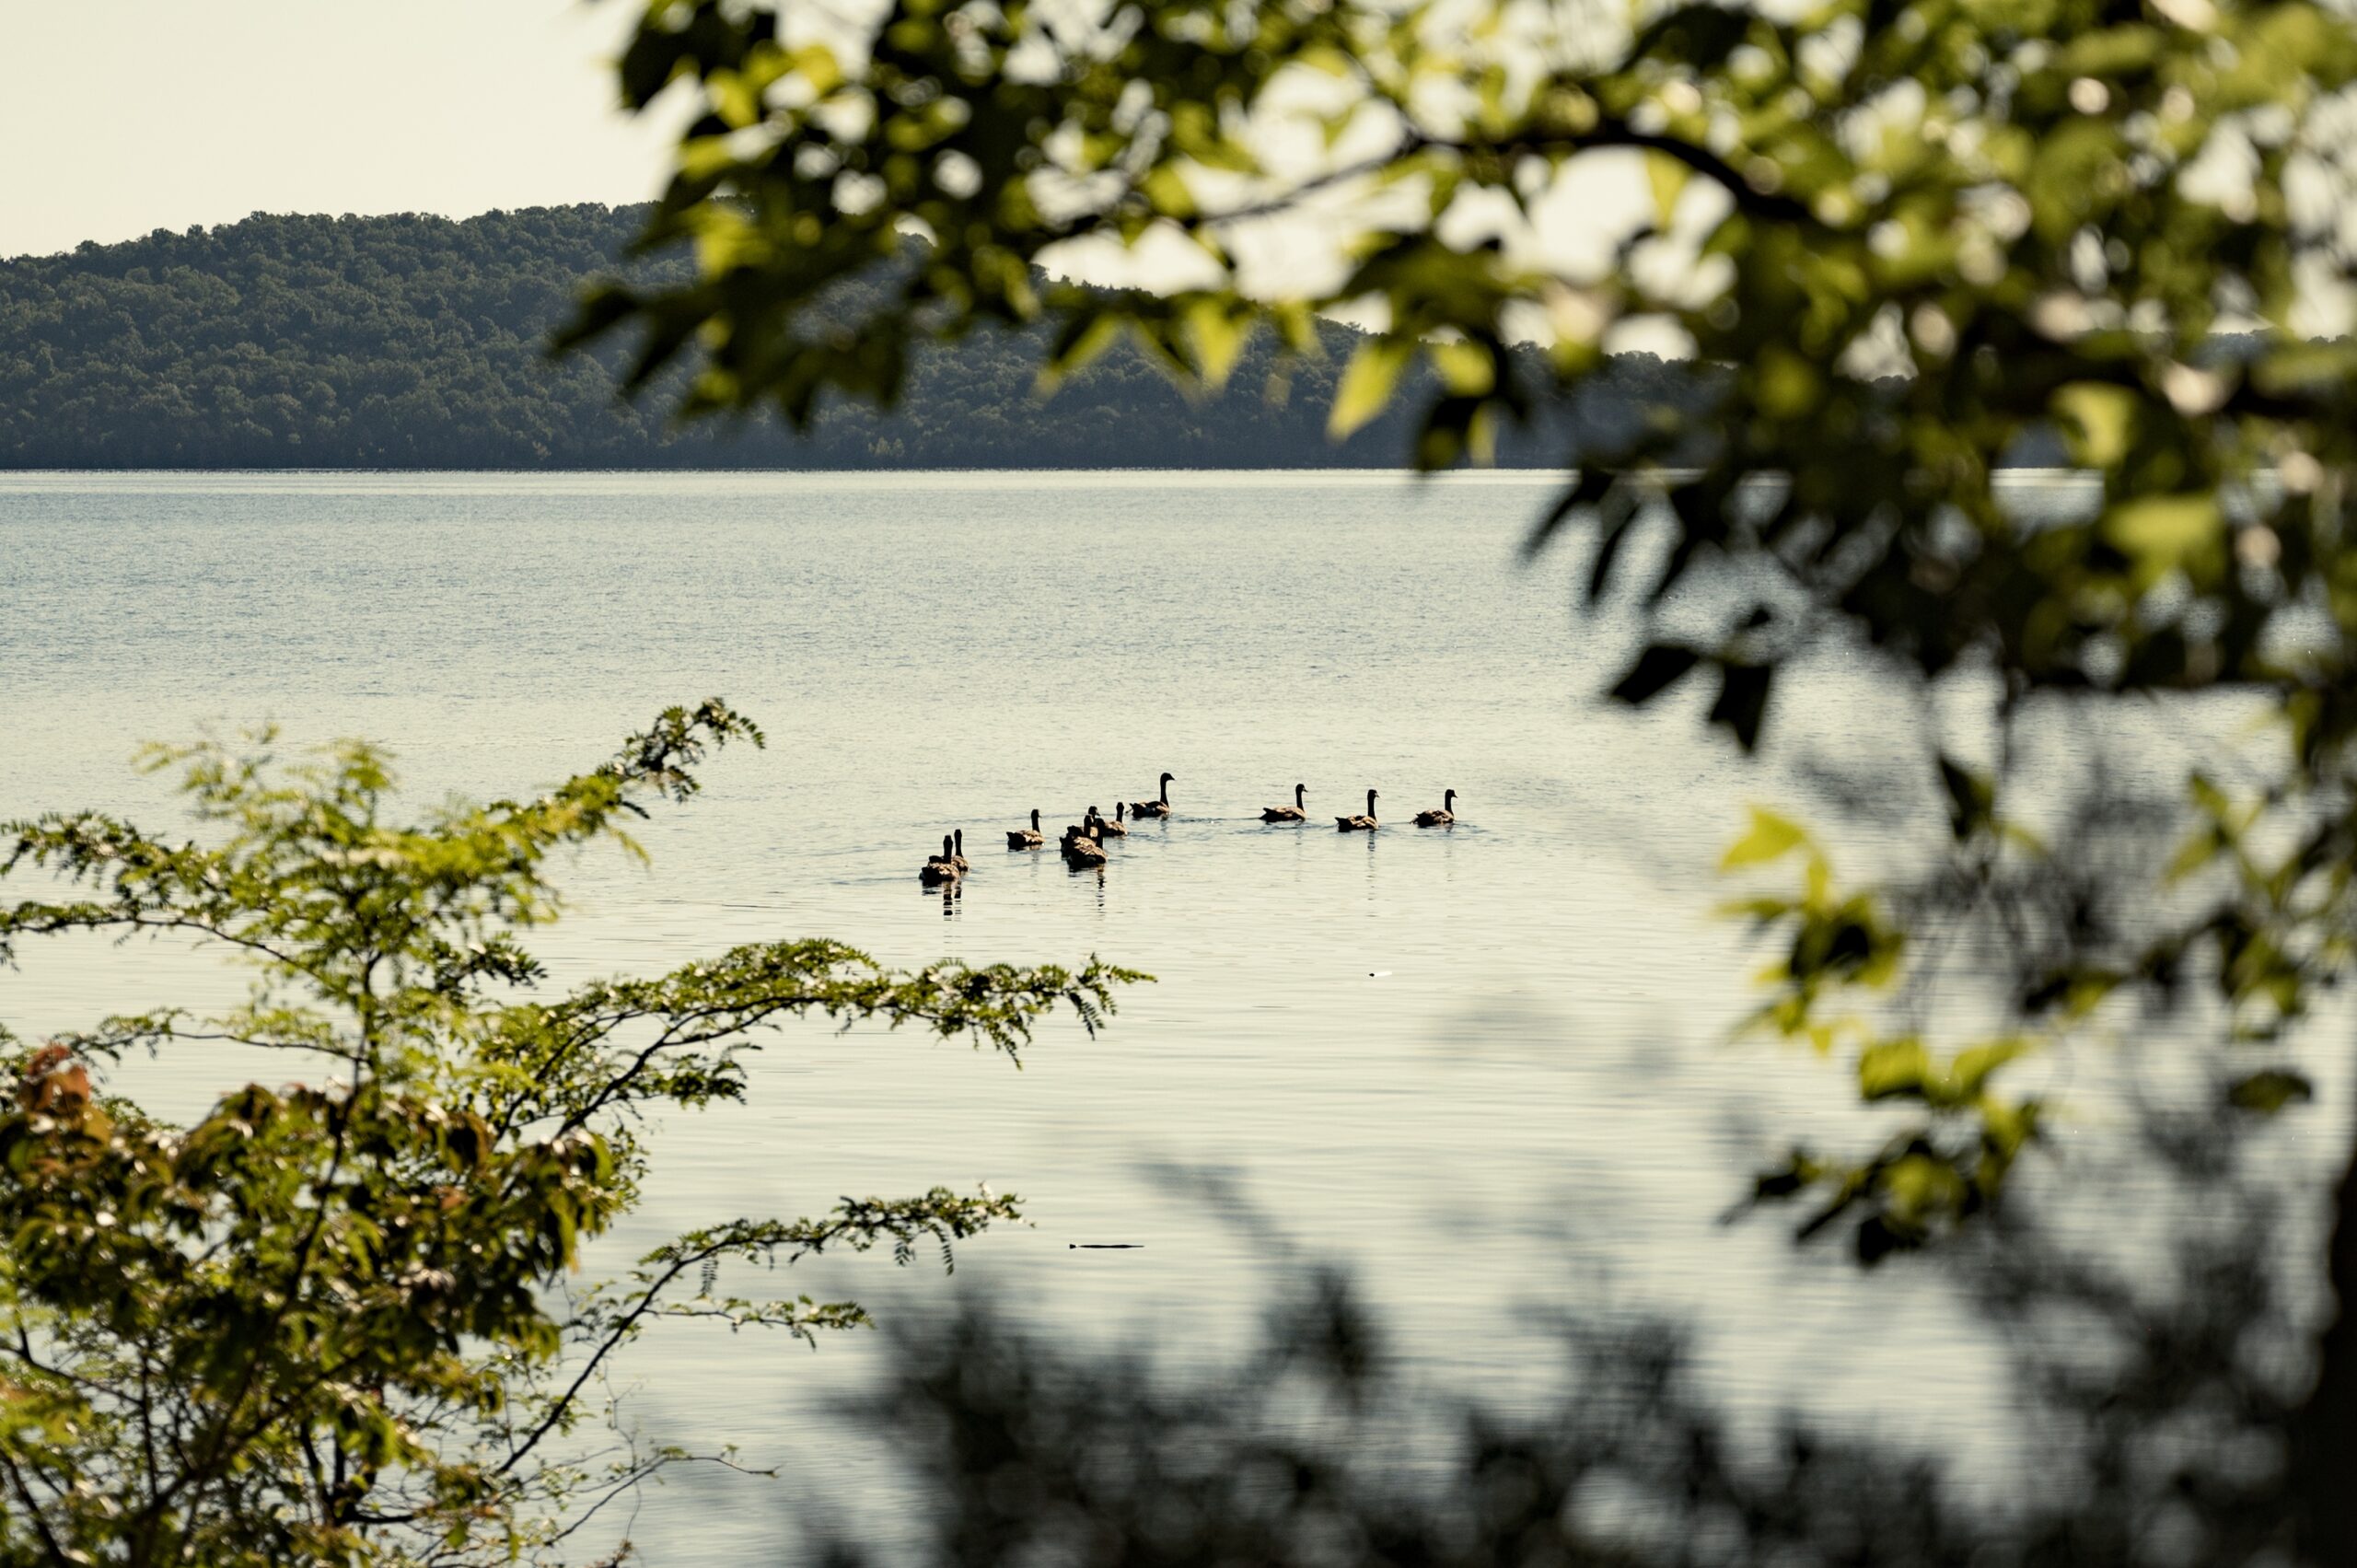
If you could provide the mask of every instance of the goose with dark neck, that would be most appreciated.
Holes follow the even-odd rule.
[[[1085,829],[1068,829],[1061,846],[1063,856],[1069,865],[1076,868],[1104,865],[1107,857],[1102,842],[1102,819],[1096,819]]]
[[[920,871],[920,879],[925,886],[934,887],[955,882],[961,877],[961,868],[956,857],[953,835],[944,835],[941,854],[929,857]]]
[[[1028,850],[1040,848],[1044,842],[1044,835],[1040,828],[1040,813],[1037,807],[1030,811],[1030,825],[1028,829],[1009,830],[1006,834],[1009,850]]]
[[[1260,815],[1263,822],[1306,822],[1306,785],[1297,783],[1295,791],[1295,797],[1294,806],[1278,806],[1264,808]]]
[[[1364,814],[1349,817],[1335,818],[1338,831],[1373,831],[1379,828],[1379,821],[1376,816],[1376,804],[1378,795],[1377,790],[1370,789],[1367,793],[1367,806]]]
[[[1414,819],[1415,825],[1422,827],[1448,826],[1454,824],[1453,806],[1457,792],[1452,788],[1445,791],[1444,807],[1434,809],[1429,809],[1418,812]]]
[[[1172,810],[1167,796],[1168,784],[1174,781],[1174,775],[1165,771],[1160,776],[1158,798],[1148,801],[1132,801],[1128,803],[1130,815],[1133,818],[1167,818]]]

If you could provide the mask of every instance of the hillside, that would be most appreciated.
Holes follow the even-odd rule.
[[[1031,394],[1036,346],[1004,338],[967,342],[919,364],[903,407],[887,417],[852,407],[830,410],[807,437],[768,423],[674,429],[660,397],[633,406],[613,391],[620,351],[550,360],[542,345],[587,278],[609,269],[641,218],[636,209],[586,205],[490,214],[474,219],[258,215],[238,224],[0,262],[0,468],[650,468],[714,466],[826,468],[1393,466],[1408,452],[1403,418],[1395,412],[1339,447],[1323,435],[1338,360],[1304,368],[1281,408],[1263,398],[1266,344],[1248,355],[1227,397],[1194,404],[1133,353],[1110,354],[1045,404]],[[1650,356],[1631,356],[1615,379],[1659,390],[1676,373]],[[1511,441],[1507,462],[1562,463],[1567,442]],[[1627,401],[1597,400],[1596,418],[1632,417]]]

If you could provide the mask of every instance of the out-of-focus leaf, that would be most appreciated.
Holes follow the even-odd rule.
[[[1806,846],[1808,840],[1805,830],[1791,819],[1756,806],[1749,809],[1749,826],[1746,833],[1725,851],[1720,862],[1720,871],[1724,872],[1772,862],[1794,851]]]
[[[2270,1069],[2244,1076],[2229,1087],[2227,1098],[2235,1109],[2269,1116],[2294,1102],[2306,1102],[2314,1098],[2313,1086],[2305,1075],[2287,1069]]]
[[[1984,775],[1976,773],[1942,753],[1937,761],[1953,834],[1959,842],[1968,837],[1989,817],[1993,804],[1993,784]]]
[[[1679,199],[1692,178],[1692,171],[1687,165],[1669,154],[1649,149],[1643,156],[1645,172],[1654,204],[1655,221],[1666,229],[1673,223]]]
[[[1861,1055],[1857,1072],[1862,1098],[1870,1101],[1922,1094],[1930,1070],[1929,1053],[1921,1040],[1912,1038],[1879,1042],[1868,1047]]]
[[[2198,552],[2216,550],[2222,544],[2223,534],[2217,501],[2211,495],[2151,496],[2114,506],[2104,518],[2104,536],[2139,562],[2154,576],[2179,567]]]
[[[1745,751],[1755,750],[1766,712],[1774,673],[1771,667],[1730,664],[1722,667],[1722,687],[1709,714],[1711,722],[1726,726]]]
[[[2066,385],[2054,394],[2053,405],[2072,443],[2073,459],[2085,466],[2106,469],[2120,460],[2127,449],[2136,401],[2133,392],[2115,384],[2083,381]]]
[[[1684,677],[1700,662],[1701,656],[1693,649],[1666,645],[1656,645],[1646,648],[1632,667],[1612,688],[1610,695],[1616,700],[1634,705],[1642,705]]]
[[[1377,415],[1387,403],[1403,370],[1414,355],[1415,344],[1390,335],[1367,339],[1356,349],[1339,383],[1329,418],[1329,431],[1337,437],[1349,436]]]

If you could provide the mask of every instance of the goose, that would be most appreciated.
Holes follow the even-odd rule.
[[[1454,823],[1453,806],[1456,792],[1452,789],[1445,790],[1445,800],[1442,808],[1421,811],[1416,814],[1414,822],[1418,827],[1448,826]]]
[[[958,881],[961,874],[954,854],[954,841],[952,836],[945,835],[942,844],[942,854],[929,857],[920,871],[920,879],[925,886],[934,887]]]
[[[1265,822],[1306,822],[1305,796],[1306,786],[1298,783],[1295,787],[1295,803],[1290,807],[1280,806],[1264,808],[1260,819]]]
[[[1030,827],[1027,829],[1010,830],[1006,834],[1008,848],[1012,850],[1024,850],[1038,849],[1043,845],[1044,837],[1039,825],[1040,814],[1037,807],[1030,811]]]
[[[1062,852],[1068,864],[1076,868],[1103,865],[1107,859],[1098,832],[1102,819],[1092,824],[1086,833],[1069,830],[1062,844]]]
[[[1149,801],[1134,801],[1128,803],[1130,815],[1133,818],[1167,818],[1171,809],[1167,797],[1167,785],[1174,781],[1174,775],[1166,772],[1160,775],[1160,788],[1158,799]]]
[[[971,868],[963,854],[962,840],[962,828],[955,831],[953,842],[953,850],[950,857],[951,863],[961,876]]]
[[[1338,830],[1341,831],[1364,830],[1372,831],[1380,827],[1375,813],[1378,791],[1371,789],[1367,793],[1367,809],[1364,815],[1335,818]]]
[[[1117,800],[1115,819],[1109,821],[1104,819],[1093,805],[1089,809],[1089,817],[1100,836],[1126,836],[1129,830],[1120,819],[1125,809],[1125,804]]]

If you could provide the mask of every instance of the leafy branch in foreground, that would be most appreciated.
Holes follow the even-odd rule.
[[[1995,1082],[2000,1070],[2084,1021],[2102,993],[2091,993],[2037,1029],[1991,1035],[1942,1056],[1920,1027],[1895,1021],[1887,1000],[1908,979],[1935,984],[1937,961],[1911,952],[1910,923],[1876,892],[1841,888],[1826,852],[1796,823],[1755,807],[1749,830],[1726,851],[1721,868],[1728,873],[1797,862],[1801,872],[1797,891],[1759,893],[1731,904],[1727,912],[1782,938],[1783,948],[1760,977],[1771,996],[1750,1021],[1750,1028],[1809,1044],[1821,1056],[1852,1050],[1860,1100],[1901,1111],[1901,1123],[1872,1155],[1848,1162],[1801,1148],[1754,1182],[1753,1203],[1815,1201],[1798,1233],[1805,1238],[1848,1220],[1859,1259],[1869,1264],[1925,1240],[1998,1202],[2016,1158],[2039,1137],[2047,1107],[2038,1098],[2003,1093]]]
[[[2223,1042],[2289,1038],[2357,959],[2357,406],[2349,281],[2357,274],[2357,23],[2318,0],[1643,0],[1604,6],[1472,0],[1186,0],[1072,8],[1013,0],[889,0],[854,13],[750,0],[644,0],[618,72],[626,104],[682,109],[670,180],[644,242],[694,250],[694,278],[592,295],[573,335],[635,334],[640,381],[684,366],[691,412],[771,407],[806,424],[835,400],[893,401],[919,348],[1006,323],[1055,322],[1050,382],[1126,335],[1193,385],[1218,385],[1256,331],[1308,355],[1324,315],[1378,322],[1338,383],[1336,427],[1364,423],[1426,366],[1412,460],[1434,469],[1481,455],[1496,427],[1568,408],[1639,331],[1690,355],[1695,390],[1585,448],[1530,543],[1579,538],[1578,599],[1624,612],[1638,633],[1608,689],[1632,705],[1684,695],[1747,750],[1766,736],[1785,670],[1830,648],[1874,656],[1874,723],[1920,738],[1908,824],[1945,867],[1919,908],[1812,889],[1761,916],[1797,935],[1777,1005],[1801,1033],[1832,998],[1896,976],[1881,960],[1979,922],[2009,880],[2064,887],[2054,867],[1995,854],[1994,803],[2052,777],[2018,763],[2030,725],[2100,733],[2133,698],[2202,735],[2230,693],[2267,722],[2257,740],[2208,746],[2183,811],[2146,823],[2146,846],[2199,819],[2174,876],[2126,887],[2141,914],[2115,931],[2079,930],[2069,909],[2016,948],[2015,1032],[2044,1036],[2096,1011],[2198,998]],[[2357,1158],[2339,1177],[2321,1371],[2294,1446],[2297,1550],[2315,1562],[2357,1562]],[[1868,1169],[1801,1163],[1785,1176],[1867,1215],[1869,1251],[1983,1207],[2017,1141],[2006,1133],[1986,1175],[1974,1143],[1904,1144]],[[2009,1070],[1877,1032],[1861,1046],[1861,1090],[1962,1127]],[[1999,471],[2030,447],[2060,448],[2087,480],[2071,505],[2027,505]],[[1069,274],[1106,254],[1168,266],[1168,293],[1090,291]],[[2299,1098],[2305,1081],[2281,1065],[2232,1086],[2253,1110]],[[878,279],[853,319],[828,308]]]
[[[2275,721],[2234,822],[2195,784],[2210,833],[2166,904],[2180,918],[2120,963],[2022,989],[2033,1029],[2055,1000],[2214,981],[2238,1033],[2301,1016],[2312,993],[2346,977],[2357,918],[2357,584],[2349,544],[2357,479],[2357,344],[2324,341],[2357,260],[2345,213],[2357,184],[2357,26],[2315,0],[1818,0],[1795,7],[1680,2],[1603,6],[1197,0],[1103,8],[900,0],[851,16],[755,0],[644,0],[617,73],[626,104],[685,107],[670,181],[642,244],[693,249],[695,275],[593,294],[573,337],[635,332],[641,379],[685,366],[691,412],[769,406],[805,425],[833,400],[894,401],[920,348],[1007,323],[1056,322],[1049,382],[1127,336],[1190,386],[1222,383],[1255,332],[1307,357],[1330,315],[1380,322],[1340,377],[1334,417],[1349,429],[1417,385],[1420,466],[1457,463],[1517,419],[1538,427],[1598,388],[1615,345],[1638,328],[1686,348],[1695,373],[1608,439],[1584,441],[1529,546],[1580,536],[1579,599],[1629,614],[1638,635],[1608,691],[1630,705],[1701,695],[1695,710],[1748,750],[1765,736],[1782,670],[1825,646],[1871,649],[1896,678],[1887,708],[1922,738],[1922,783],[1949,808],[1951,889],[1971,905],[1992,868],[1990,811],[2025,717],[2231,687],[2260,699]],[[2069,506],[2026,507],[2000,474],[2031,447],[2061,455],[2094,480]],[[1171,259],[1169,291],[1092,289],[1072,275],[1085,256]],[[1585,254],[1552,246],[1550,226],[1581,202],[1596,213]],[[1624,183],[1625,222],[1597,195]],[[1927,702],[1956,686],[1995,701]]]
[[[658,1316],[708,1318],[802,1338],[867,1322],[856,1305],[719,1295],[725,1264],[787,1264],[823,1249],[889,1247],[902,1263],[1018,1215],[1014,1196],[935,1190],[911,1199],[849,1199],[818,1220],[731,1220],[653,1250],[624,1278],[578,1292],[565,1287],[584,1247],[634,1206],[646,1161],[636,1129],[647,1114],[741,1097],[758,1033],[808,1016],[914,1027],[1016,1057],[1039,1022],[1062,1011],[1093,1032],[1137,973],[1093,960],[1079,970],[941,963],[901,972],[828,939],[751,945],[652,979],[598,981],[548,1002],[528,994],[542,973],[522,939],[562,910],[548,856],[601,840],[632,846],[623,825],[658,802],[688,800],[709,751],[761,732],[718,701],[668,711],[608,762],[532,800],[446,807],[412,822],[393,817],[389,759],[359,742],[284,764],[266,731],[240,751],[215,743],[147,752],[150,768],[178,767],[206,840],[172,842],[98,813],[61,814],[0,827],[0,877],[48,877],[48,894],[0,907],[0,958],[43,934],[168,932],[229,944],[257,972],[247,1004],[212,1017],[172,1008],[120,1016],[34,1048],[0,1029],[8,1088],[0,1131],[0,1562],[464,1563],[552,1559],[607,1499],[687,1454],[589,1443],[584,1425],[610,1422],[610,1360]],[[171,1125],[104,1091],[99,1076],[129,1050],[170,1051],[223,1040],[287,1051],[306,1064],[307,1081],[236,1090],[189,1126]]]
[[[1864,640],[1919,678],[1993,664],[2011,691],[2142,691],[2250,681],[2303,700],[2311,746],[2352,733],[2342,512],[2357,467],[2357,345],[2314,341],[2354,261],[2340,215],[2357,181],[2345,118],[2357,75],[2357,27],[2314,0],[1818,0],[1798,6],[1222,0],[1086,7],[900,0],[857,12],[745,0],[643,0],[617,75],[625,104],[682,110],[670,180],[641,246],[693,251],[695,275],[607,286],[585,302],[569,341],[634,335],[641,384],[676,365],[691,372],[690,412],[772,408],[805,426],[838,401],[895,401],[923,346],[1036,320],[1060,329],[1040,367],[1051,383],[1126,336],[1191,386],[1219,386],[1258,333],[1313,358],[1326,316],[1378,321],[1338,382],[1333,419],[1347,431],[1417,385],[1415,462],[1441,468],[1486,451],[1501,426],[1572,406],[1639,328],[1711,372],[1564,459],[1580,467],[1537,533],[1588,536],[1587,597],[1620,591],[1639,611],[1644,637],[1616,690],[1632,702],[1715,676],[1712,719],[1754,745],[1782,668],[1830,636]],[[2101,475],[2099,503],[2071,517],[2025,517],[2000,494],[2000,469],[2032,444]],[[1152,260],[1174,283],[1165,292],[1093,290],[1072,274],[1091,255]],[[1595,215],[1583,250],[1549,242],[1566,208]]]

